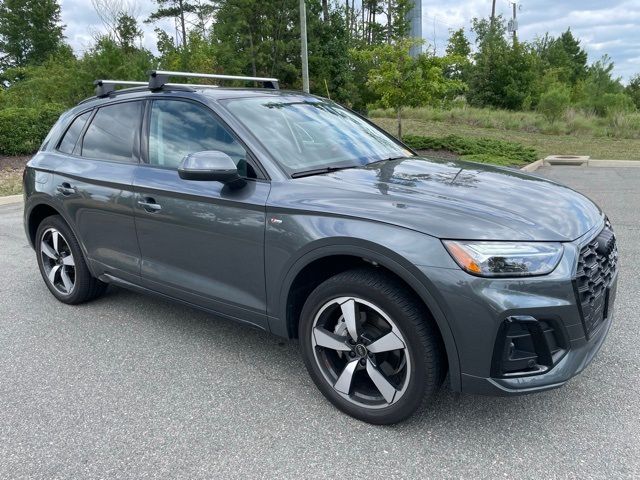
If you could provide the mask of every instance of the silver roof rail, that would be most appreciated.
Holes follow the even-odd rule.
[[[95,89],[95,93],[97,97],[103,97],[108,96],[111,92],[115,91],[115,86],[148,86],[148,82],[136,81],[105,80],[94,80]]]
[[[96,97],[105,97],[114,92],[118,86],[133,87],[144,87],[154,90],[160,89],[164,86],[173,88],[214,87],[218,85],[205,85],[185,84],[169,83],[169,78],[173,77],[190,78],[198,78],[222,80],[259,82],[266,88],[275,89],[279,89],[279,82],[277,78],[227,75],[156,70],[149,71],[149,82],[139,81],[108,80],[102,79],[94,80],[95,90]]]
[[[166,86],[170,77],[193,78],[202,78],[222,80],[251,81],[262,83],[264,88],[279,89],[279,82],[277,78],[261,77],[239,76],[232,75],[210,74],[186,72],[155,70],[149,71],[149,81],[148,85],[151,90],[162,88],[165,84]]]

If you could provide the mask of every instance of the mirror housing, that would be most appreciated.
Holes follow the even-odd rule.
[[[224,183],[231,183],[240,179],[236,164],[230,156],[220,151],[203,151],[189,154],[183,159],[178,168],[178,173],[181,178],[186,180],[207,181],[216,181]]]

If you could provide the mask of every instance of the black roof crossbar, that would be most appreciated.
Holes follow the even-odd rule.
[[[170,71],[156,70],[149,71],[149,88],[153,90],[161,88],[165,85],[167,85],[170,77],[193,78],[199,78],[236,81],[249,81],[258,82],[262,84],[264,88],[279,89],[279,81],[275,78],[242,76],[198,73]]]
[[[131,81],[109,80],[94,80],[95,89],[95,93],[97,97],[106,97],[111,93],[115,91],[115,86],[148,86],[148,82],[136,81]]]

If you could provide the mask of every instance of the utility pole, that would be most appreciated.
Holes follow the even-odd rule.
[[[493,0],[492,3],[491,23],[493,26],[493,24],[495,20],[496,4],[496,0]]]
[[[309,93],[309,84],[308,61],[307,38],[306,13],[306,9],[305,0],[300,0],[300,15],[301,37],[301,50],[302,70],[303,90],[305,93]]]
[[[509,31],[512,33],[513,37],[513,43],[515,47],[515,45],[517,41],[517,32],[518,28],[517,15],[517,5],[516,1],[513,1],[512,3],[511,1],[513,12],[512,20],[509,23]]]
[[[517,31],[518,27],[517,22],[517,7],[516,2],[512,2],[513,12],[513,18],[514,26],[513,33],[513,37],[514,45],[517,40]]]

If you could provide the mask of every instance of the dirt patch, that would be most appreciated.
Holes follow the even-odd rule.
[[[459,160],[460,156],[453,152],[446,150],[417,150],[418,154],[427,158],[441,160]]]
[[[20,194],[22,191],[22,176],[25,165],[32,158],[31,154],[27,156],[0,156],[0,196]]]
[[[0,170],[14,170],[16,169],[23,170],[26,164],[32,157],[32,155],[28,155],[26,156],[0,156]]]

